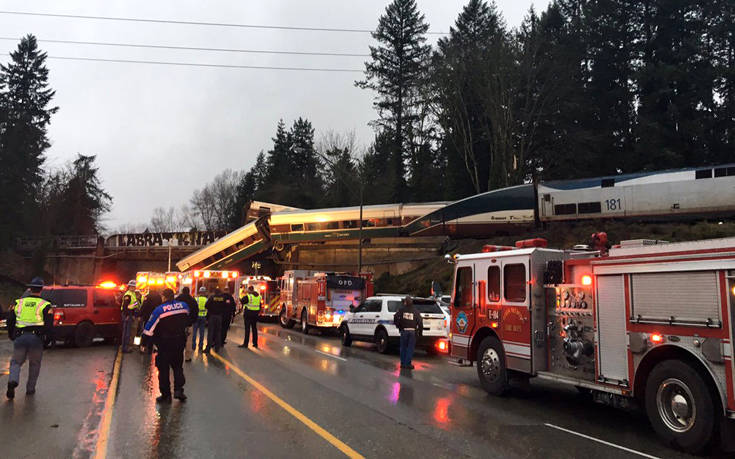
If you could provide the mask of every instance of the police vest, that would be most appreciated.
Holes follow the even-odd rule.
[[[248,310],[254,311],[258,311],[260,310],[261,302],[261,296],[257,296],[252,294],[248,294],[248,303],[246,306]]]
[[[201,317],[206,317],[207,313],[206,304],[208,298],[204,296],[198,296],[196,299],[198,306],[198,316]]]
[[[133,292],[127,291],[123,296],[123,304],[124,302],[124,298],[129,296],[130,300],[128,306],[129,311],[130,310],[137,309],[139,305],[138,300],[136,296]],[[121,305],[121,310],[122,308],[122,303]]]
[[[43,312],[46,307],[51,305],[48,301],[35,297],[28,297],[18,300],[15,309],[16,321],[15,328],[22,328],[36,326],[44,326]]]

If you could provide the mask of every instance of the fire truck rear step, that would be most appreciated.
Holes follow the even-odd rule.
[[[553,373],[542,371],[538,371],[536,375],[538,378],[567,384],[581,387],[593,390],[607,392],[620,395],[624,393],[622,389],[610,386],[603,386],[583,380],[564,376]]]

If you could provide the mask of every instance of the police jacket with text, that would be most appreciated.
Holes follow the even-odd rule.
[[[143,334],[148,337],[152,337],[154,342],[158,343],[162,341],[183,339],[186,340],[186,329],[189,325],[190,317],[190,311],[188,305],[184,302],[175,300],[171,300],[160,305],[155,308],[152,313],[144,328]]]
[[[222,293],[218,293],[213,295],[209,297],[206,304],[206,308],[209,315],[218,315],[223,316],[228,313],[230,308],[228,295]]]
[[[420,331],[422,326],[422,319],[419,311],[413,305],[409,306],[402,304],[394,316],[394,323],[399,330],[408,330],[412,329],[416,331]]]

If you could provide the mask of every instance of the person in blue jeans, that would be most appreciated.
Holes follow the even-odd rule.
[[[208,298],[207,295],[207,291],[206,287],[201,287],[196,298],[195,298],[198,308],[198,316],[193,325],[192,343],[191,347],[194,351],[197,347],[197,335],[198,337],[198,348],[201,354],[204,344],[205,329],[207,325],[206,321],[207,313],[206,303]]]
[[[413,369],[412,359],[415,348],[416,342],[417,331],[421,330],[422,324],[422,319],[420,313],[415,307],[411,297],[406,297],[398,310],[394,316],[394,322],[400,333],[400,360],[402,369]]]

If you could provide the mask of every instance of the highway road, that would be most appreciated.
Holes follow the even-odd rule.
[[[117,353],[117,348],[99,343],[85,349],[59,347],[46,352],[37,393],[30,398],[24,395],[25,367],[15,401],[0,400],[0,449],[3,457],[112,457],[116,458],[215,457],[445,457],[558,458],[684,457],[661,444],[642,413],[597,405],[570,388],[540,381],[517,386],[505,397],[490,397],[479,387],[474,368],[450,366],[442,356],[430,356],[418,350],[413,371],[400,371],[397,354],[379,355],[368,343],[342,349],[337,337],[306,335],[271,324],[260,324],[260,350],[240,349],[243,333],[239,317],[226,345],[218,355],[195,355],[193,362],[185,363],[187,402],[156,405],[157,376],[149,355]],[[0,334],[0,387],[5,387],[11,343]]]

